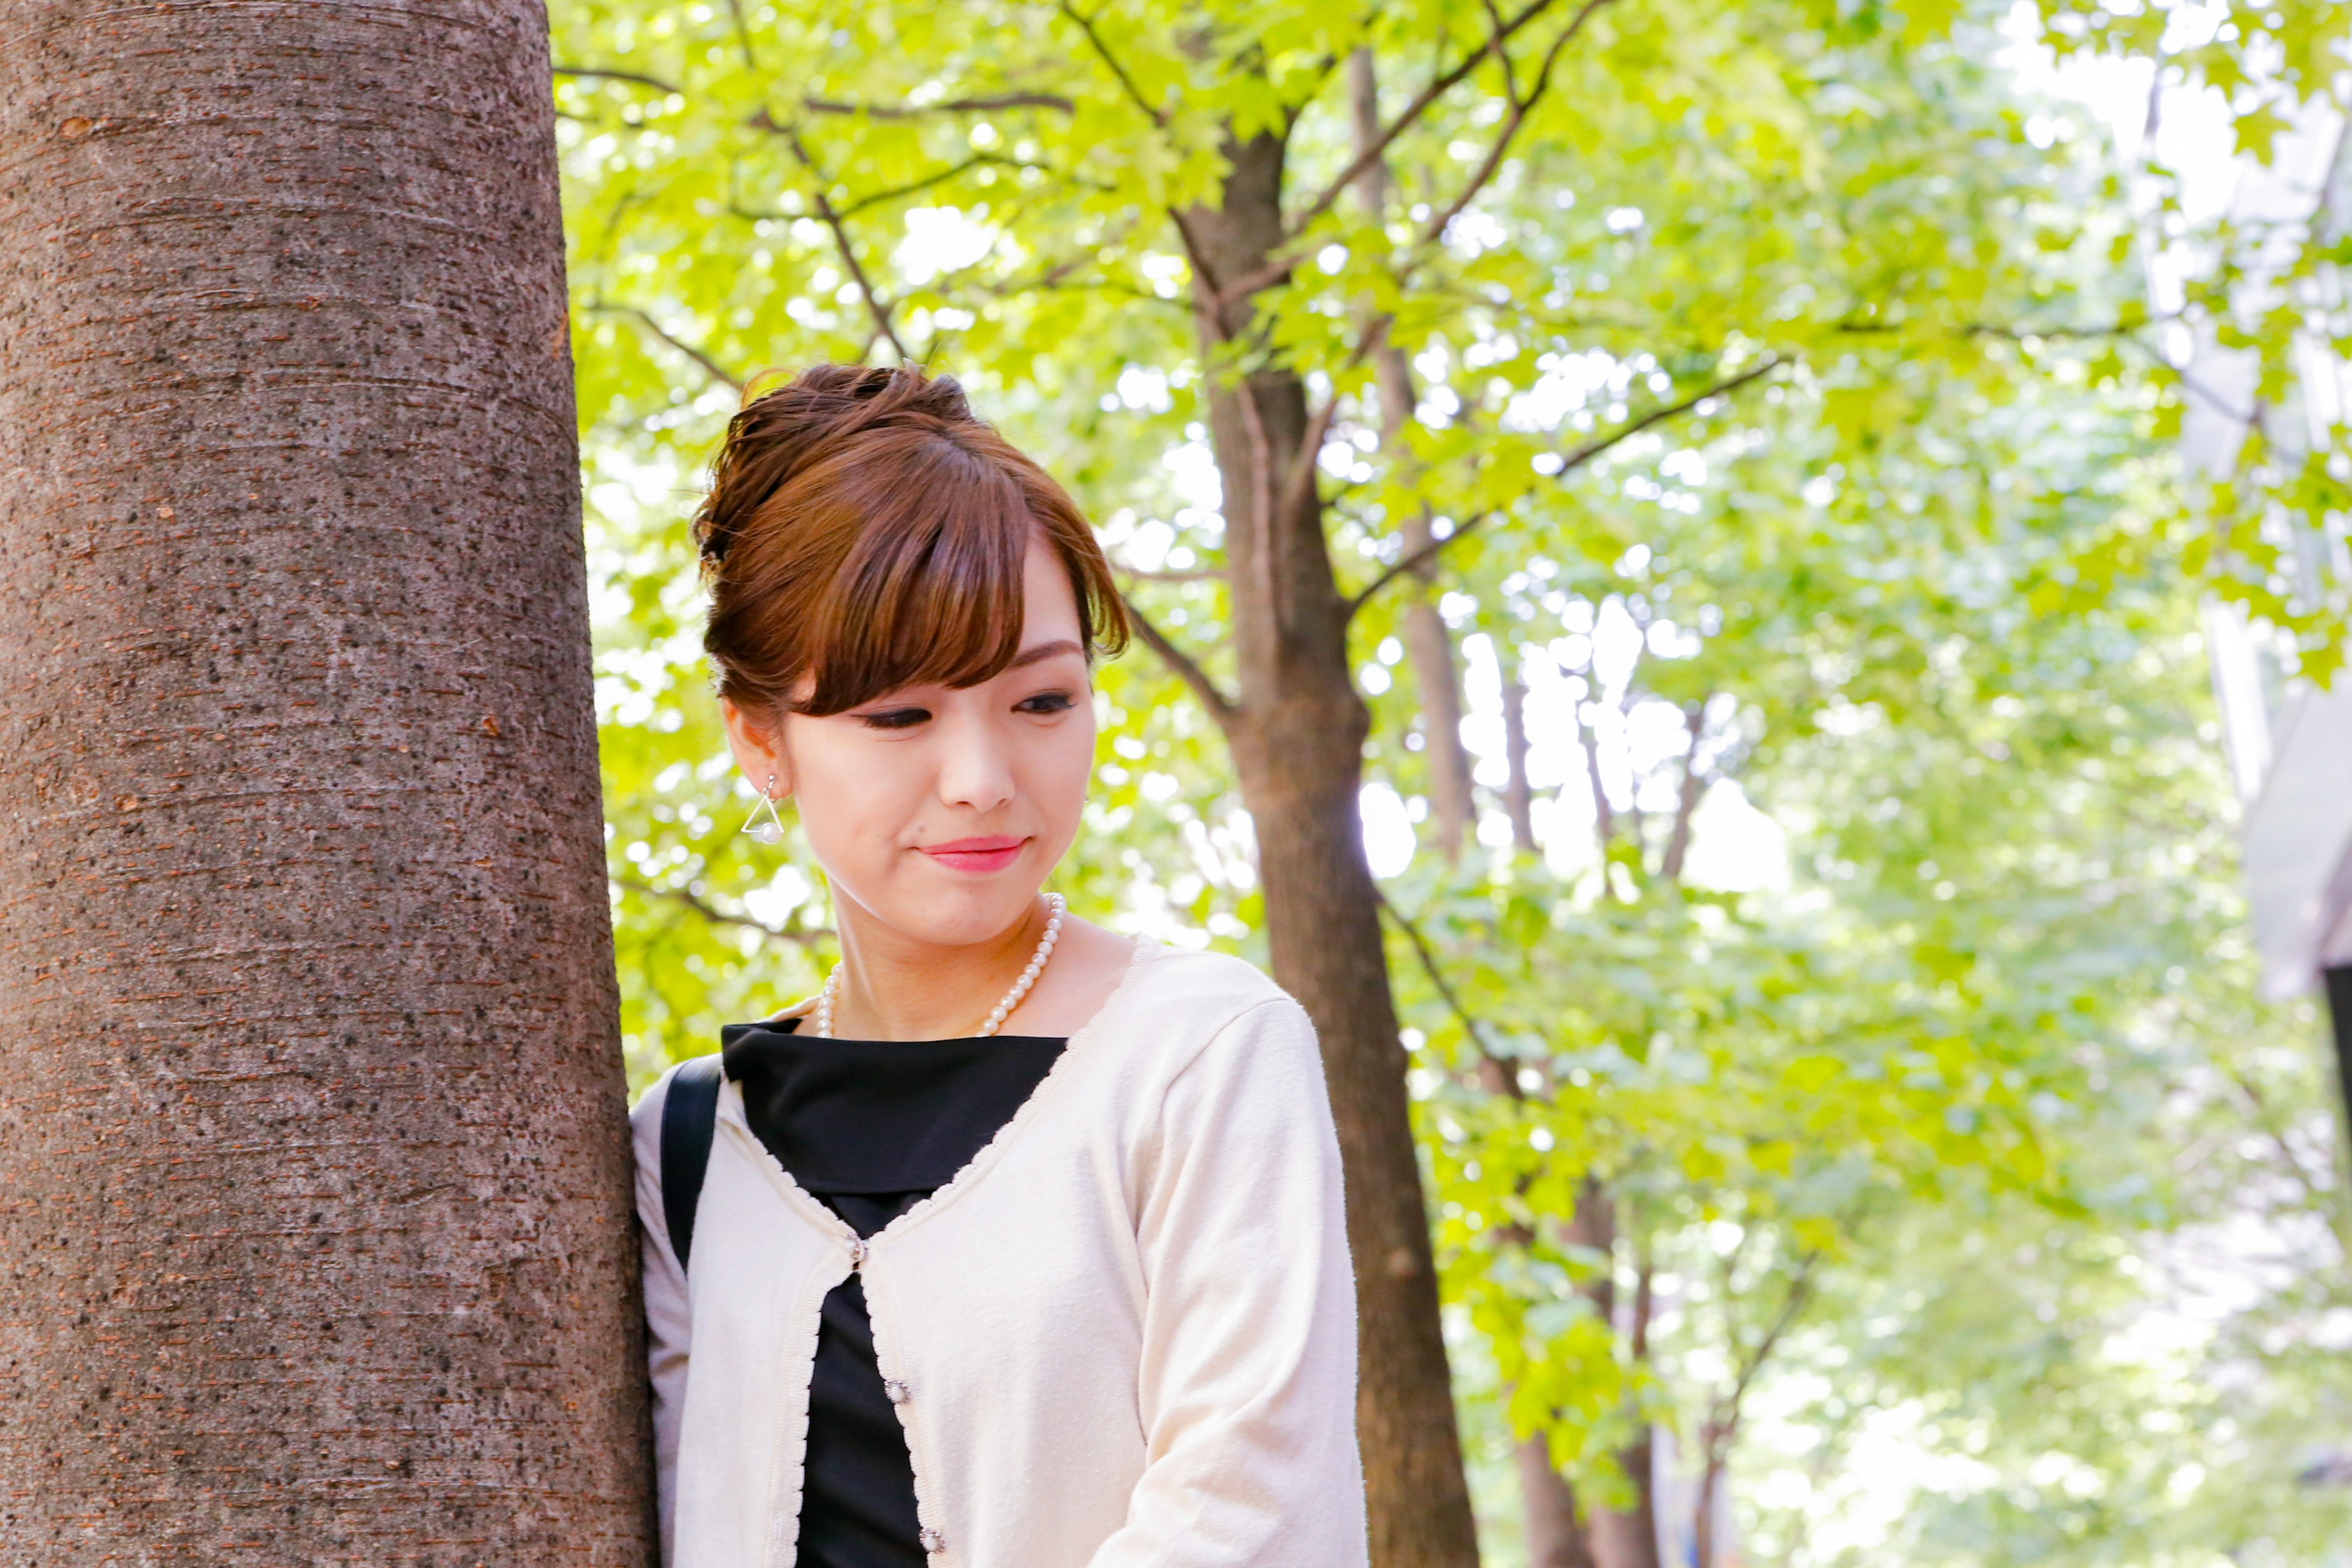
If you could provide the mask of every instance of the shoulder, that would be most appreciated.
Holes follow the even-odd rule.
[[[639,1095],[629,1112],[631,1124],[641,1139],[649,1128],[657,1130],[672,1083],[685,1062],[676,1062],[664,1070],[660,1076]]]
[[[1269,1054],[1316,1058],[1316,1032],[1304,1008],[1263,972],[1239,957],[1150,942],[1136,956],[1134,969],[1104,1011],[1103,1022],[1126,1037],[1157,1043],[1170,1069],[1181,1072],[1209,1058],[1255,1057]]]
[[[708,1073],[716,1063],[715,1054],[684,1059],[670,1066],[642,1093],[629,1112],[632,1140],[638,1164],[658,1180],[663,1121],[671,1095],[681,1073],[691,1071],[698,1074]]]
[[[1272,979],[1244,959],[1219,952],[1184,949],[1148,941],[1135,958],[1133,970],[1115,1001],[1154,1010],[1173,1009],[1194,1018],[1221,1015],[1225,1018],[1269,1002],[1296,1004]]]

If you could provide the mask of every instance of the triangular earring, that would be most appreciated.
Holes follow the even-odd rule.
[[[769,777],[767,789],[761,793],[761,806],[756,809],[740,831],[763,844],[773,845],[782,843],[786,837],[786,830],[775,805],[775,775],[772,773]],[[768,820],[761,821],[761,817],[763,810]]]

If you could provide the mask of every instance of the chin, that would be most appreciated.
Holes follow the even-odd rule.
[[[982,881],[959,877],[953,886],[910,892],[884,907],[867,906],[870,911],[901,932],[940,946],[961,946],[992,940],[1025,915],[1037,889],[1015,867]]]

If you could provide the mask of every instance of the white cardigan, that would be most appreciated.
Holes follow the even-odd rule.
[[[898,1385],[930,1568],[1360,1568],[1368,1555],[1355,1420],[1356,1324],[1338,1152],[1312,1025],[1297,1005],[1245,962],[1146,942],[1100,1013],[1076,1033],[1034,1095],[962,1172],[866,1243],[863,1280],[883,1375]],[[665,1227],[657,1144],[667,1076],[633,1112],[664,1555],[669,1568],[793,1568],[811,1373],[823,1298],[853,1269],[855,1232],[783,1173],[747,1126],[739,1086],[725,1085],[687,1277],[681,1278]]]

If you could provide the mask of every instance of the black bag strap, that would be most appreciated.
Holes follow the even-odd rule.
[[[714,1137],[719,1094],[724,1080],[721,1057],[715,1053],[683,1063],[672,1075],[663,1107],[660,1132],[660,1158],[665,1223],[674,1253],[683,1272],[688,1266],[697,1210]]]

